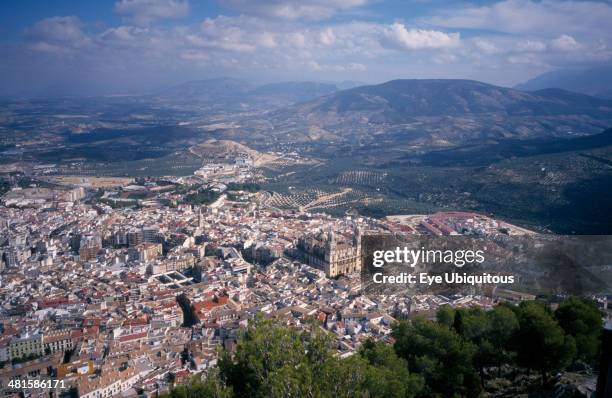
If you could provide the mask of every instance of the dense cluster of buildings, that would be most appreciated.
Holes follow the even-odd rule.
[[[452,211],[440,212],[428,215],[393,216],[387,217],[390,229],[393,233],[410,234],[418,233],[436,236],[450,236],[463,235],[477,237],[491,237],[502,234],[507,236],[516,235],[533,234],[533,232],[520,227],[491,218],[484,215],[472,212]]]
[[[219,348],[234,349],[238,332],[258,313],[298,328],[312,327],[313,320],[335,338],[338,356],[351,356],[366,339],[388,340],[393,321],[418,313],[432,317],[440,304],[491,306],[493,297],[475,296],[366,297],[360,294],[361,234],[395,231],[417,233],[417,226],[405,228],[395,222],[358,217],[335,218],[328,215],[279,210],[258,205],[257,194],[243,193],[240,201],[222,200],[209,207],[185,204],[115,209],[100,203],[86,204],[80,196],[51,196],[35,206],[0,206],[0,390],[8,397],[16,392],[7,385],[13,379],[63,380],[54,391],[40,390],[39,395],[75,393],[82,397],[153,396],[215,365]],[[432,225],[441,230],[439,216]]]
[[[50,201],[69,202],[73,202],[81,199],[85,197],[85,190],[81,187],[70,189],[61,190],[38,187],[31,187],[29,188],[16,188],[5,194],[2,199],[6,206],[24,207],[43,206]]]
[[[214,365],[219,347],[231,348],[235,344],[237,331],[259,312],[302,328],[315,318],[338,337],[338,353],[352,353],[366,336],[385,337],[393,320],[386,309],[363,298],[354,298],[359,289],[358,239],[355,235],[362,228],[378,228],[372,221],[358,218],[335,219],[326,215],[301,214],[262,208],[253,199],[239,202],[221,201],[213,206],[184,205],[113,209],[102,203],[87,204],[79,198],[60,196],[53,194],[34,206],[0,206],[0,355],[0,390],[9,396],[15,392],[7,384],[14,379],[63,379],[56,394],[71,392],[87,397],[154,395],[185,379]],[[325,230],[333,236],[327,254],[328,266],[312,267],[304,264],[297,243],[304,236],[315,236]],[[353,274],[337,280],[326,278],[326,272],[330,275]],[[51,392],[40,390],[41,397]]]
[[[248,180],[253,178],[253,160],[248,154],[236,154],[227,158],[219,159],[219,163],[213,162],[204,164],[200,169],[196,170],[194,174],[207,180],[212,180],[212,179],[223,182],[239,182]]]

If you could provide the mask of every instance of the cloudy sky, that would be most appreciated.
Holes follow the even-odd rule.
[[[349,80],[372,83],[398,78],[470,78],[511,87],[543,72],[563,68],[575,68],[612,63],[612,1],[576,0],[471,0],[157,0],[71,1],[5,0],[0,3],[0,95],[88,94],[120,94],[147,92],[188,80],[228,76],[263,82],[294,80],[338,81]]]

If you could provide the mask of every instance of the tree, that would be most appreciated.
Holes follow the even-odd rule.
[[[490,319],[482,309],[478,308],[471,308],[469,309],[458,309],[455,315],[455,319],[460,319],[460,322],[455,322],[454,326],[460,330],[456,331],[465,339],[473,343],[475,347],[473,361],[474,365],[479,371],[481,386],[484,386],[484,371],[485,367],[494,365],[493,358],[494,348],[489,338],[491,333],[491,326]]]
[[[305,366],[294,367],[290,364],[286,364],[281,367],[269,373],[268,377],[266,378],[253,396],[268,397],[294,397],[315,396],[320,392],[311,374],[310,370]]]
[[[298,383],[301,377],[306,377],[306,351],[299,332],[296,330],[284,327],[269,320],[257,317],[245,330],[238,342],[236,352],[233,358],[226,352],[222,354],[219,365],[221,376],[229,386],[233,387],[235,395],[239,397],[265,396],[264,391],[268,393],[279,391],[277,384],[280,378],[285,377],[293,389],[293,383]]]
[[[455,332],[461,335],[463,332],[463,316],[464,312],[462,311],[456,311],[453,320],[453,324],[452,326]]]
[[[490,311],[475,308],[454,310],[449,307],[441,308],[435,322],[419,318],[394,324],[392,334],[395,341],[393,346],[380,342],[366,341],[358,352],[346,359],[339,358],[334,348],[335,340],[325,331],[313,323],[307,330],[298,330],[258,316],[240,333],[235,353],[221,351],[218,368],[213,369],[205,378],[194,378],[187,386],[178,386],[169,393],[168,398],[209,397],[362,397],[472,397],[481,394],[486,369],[501,365],[515,358],[518,365],[541,372],[543,385],[551,372],[563,369],[576,356],[575,340],[587,341],[582,353],[590,353],[588,345],[600,328],[600,314],[593,303],[583,299],[567,299],[554,314],[543,302],[523,302],[520,306],[498,305]],[[479,384],[477,369],[481,376]]]
[[[577,351],[577,358],[591,363],[598,355],[600,348],[600,338],[602,327],[602,314],[595,303],[591,300],[572,296],[561,303],[554,314],[559,324],[564,331],[575,339]]]
[[[314,324],[309,332],[302,332],[259,317],[252,322],[239,339],[236,351],[233,356],[226,352],[222,353],[219,364],[221,378],[237,397],[331,397],[335,398],[360,396],[369,397],[392,397],[413,398],[423,389],[423,379],[408,372],[406,362],[397,357],[392,347],[379,343],[368,343],[358,354],[346,359],[341,359],[335,356],[332,347],[332,339]]]
[[[207,376],[207,377],[203,379],[198,376],[194,376],[187,384],[178,386],[173,389],[162,398],[190,398],[194,397],[217,398],[228,398],[232,396],[232,391],[223,384],[219,378],[218,369],[213,369]]]
[[[460,396],[477,396],[480,392],[480,386],[472,362],[476,349],[472,343],[466,341],[445,325],[418,317],[413,320],[400,322],[394,326],[392,335],[396,340],[394,347],[397,355],[407,361],[409,371],[420,375],[425,379],[426,385],[424,392],[425,396],[433,397]]]
[[[571,362],[576,352],[575,342],[572,336],[566,334],[556,321],[544,303],[534,301],[522,302],[518,309],[519,328],[516,334],[515,345],[517,352],[517,363],[523,367],[540,371],[543,385],[547,383],[548,372],[561,370]]]
[[[513,354],[511,347],[512,340],[519,327],[519,323],[515,312],[510,308],[504,305],[498,305],[492,310],[486,313],[489,319],[489,331],[487,339],[491,344],[493,349],[491,353],[490,364],[497,366],[499,375],[502,364],[510,362],[512,358]]]
[[[318,380],[321,386],[320,390],[321,392],[319,396],[324,397],[331,397],[344,398],[364,396],[376,396],[369,394],[365,391],[368,374],[368,365],[366,360],[357,355],[354,355],[345,360],[333,359],[325,363],[324,376]]]
[[[436,316],[437,322],[445,325],[449,327],[453,327],[455,315],[455,311],[450,305],[446,304],[439,307]]]
[[[496,366],[500,369],[502,364],[510,359],[509,344],[511,339],[518,327],[518,321],[513,311],[505,306],[498,306],[490,311],[485,311],[480,308],[460,309],[456,310],[455,319],[461,320],[454,323],[454,327],[458,328],[462,337],[473,343],[476,348],[475,354],[473,359],[474,365],[478,370],[480,375],[481,384],[484,388],[485,368]]]
[[[380,342],[366,341],[360,351],[360,357],[366,359],[369,365],[369,371],[366,378],[367,390],[374,394],[371,396],[390,397],[415,397],[424,389],[424,379],[420,375],[412,374],[408,371],[408,367],[407,362],[403,359],[398,357],[392,346]]]

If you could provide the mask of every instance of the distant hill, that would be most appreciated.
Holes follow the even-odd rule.
[[[481,144],[466,145],[444,150],[432,151],[417,157],[420,163],[425,165],[454,167],[461,166],[482,166],[491,164],[502,160],[563,153],[590,151],[601,148],[612,148],[612,127],[600,133],[592,135],[562,139],[563,138],[539,138],[527,140],[504,140],[497,142],[488,142]],[[612,161],[600,158],[598,160],[612,166]]]
[[[531,91],[539,90],[549,88],[558,88],[608,99],[612,99],[612,65],[608,65],[584,69],[568,69],[555,71],[543,74],[522,84],[517,85],[515,88],[522,90]]]
[[[255,96],[258,97],[275,98],[286,103],[294,103],[306,101],[330,94],[334,92],[338,91],[338,87],[334,84],[314,82],[303,82],[296,81],[290,82],[273,83],[260,86],[252,90],[247,94],[251,97]]]
[[[245,93],[254,88],[250,83],[242,80],[230,78],[218,78],[212,79],[190,81],[171,87],[156,94],[155,97],[171,101],[211,101],[230,98],[235,98]]]
[[[223,105],[232,110],[238,105],[244,108],[259,108],[285,106],[296,103],[311,100],[338,91],[338,87],[334,84],[327,83],[298,81],[274,83],[257,86],[242,80],[230,78],[219,78],[215,79],[190,81],[169,88],[158,93],[153,96],[156,100],[174,103],[213,103],[219,106]]]
[[[367,83],[356,81],[349,80],[345,80],[335,84],[339,90],[343,90],[350,89],[355,87],[367,85]]]
[[[605,90],[597,94],[598,97],[606,99],[612,99],[612,89],[608,89],[610,90]]]
[[[480,82],[467,80],[394,80],[380,85],[362,86],[342,91],[326,97],[304,104],[300,108],[310,112],[333,113],[340,115],[358,112],[372,121],[389,122],[401,121],[411,117],[426,116],[457,116],[487,113],[499,113],[509,115],[546,115],[584,113],[602,116],[604,112],[612,112],[612,102],[583,95],[557,90],[544,90],[533,93],[495,86]]]
[[[275,114],[276,125],[284,125],[291,119],[293,125],[302,126],[302,133],[312,137],[312,130],[332,132],[334,139],[355,139],[354,135],[372,138],[373,133],[387,138],[391,133],[404,142],[436,143],[440,145],[450,145],[470,139],[495,138],[528,138],[540,136],[595,133],[612,125],[612,101],[557,89],[548,89],[535,92],[527,92],[469,80],[394,80],[382,84],[356,87],[282,109]]]

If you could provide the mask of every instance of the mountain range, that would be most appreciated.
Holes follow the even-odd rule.
[[[374,122],[403,122],[413,117],[426,116],[462,116],[475,114],[496,113],[511,116],[578,114],[584,113],[595,116],[608,116],[612,109],[612,101],[596,98],[559,89],[549,89],[532,92],[527,92],[491,85],[477,81],[463,80],[394,80],[379,85],[363,86],[341,91],[297,106],[293,109],[303,112],[347,115],[356,112]]]
[[[296,103],[311,100],[340,90],[336,84],[328,83],[301,81],[294,81],[256,85],[242,80],[230,78],[218,78],[214,79],[190,81],[163,90],[151,96],[154,100],[176,104],[212,104],[221,105],[230,110],[234,109],[237,105],[244,109],[262,109],[285,106]]]
[[[283,126],[291,125],[296,127],[296,131],[289,132],[288,140],[344,140],[371,134],[383,124],[388,132],[400,130],[415,134],[402,134],[402,141],[430,144],[451,145],[469,140],[487,138],[526,138],[551,135],[556,136],[590,134],[598,132],[612,125],[612,100],[551,87],[530,91],[502,87],[471,80],[433,79],[417,79],[394,80],[379,84],[350,87],[357,83],[286,82],[257,85],[238,79],[220,78],[187,82],[154,94],[148,98],[163,105],[181,106],[215,114],[261,111],[272,112],[269,116],[275,128],[271,134],[285,133]]]
[[[536,77],[524,83],[517,85],[515,88],[522,90],[529,91],[539,90],[547,88],[558,88],[603,98],[612,99],[612,65],[606,65],[583,69],[565,69],[549,72]]]
[[[230,140],[262,153],[298,153],[300,160],[272,162],[265,167],[265,190],[301,195],[315,188],[327,192],[338,192],[340,183],[348,196],[338,212],[352,209],[368,215],[413,214],[438,208],[465,209],[497,214],[510,219],[539,225],[555,231],[590,233],[609,232],[612,149],[612,101],[552,87],[530,92],[466,80],[394,80],[382,84],[361,86],[340,90],[330,83],[292,82],[259,86],[235,79],[215,79],[182,84],[148,96],[3,102],[7,130],[3,162],[57,163],[67,170],[80,163],[102,175],[189,175],[200,166],[205,156],[215,157],[211,145]]]
[[[452,145],[475,139],[500,138],[531,138],[541,136],[568,136],[594,134],[612,126],[612,101],[558,89],[548,89],[530,92],[496,86],[472,80],[395,80],[376,85],[362,86],[336,92],[313,100],[295,104],[276,111],[272,117],[276,127],[290,125],[294,131],[288,132],[281,128],[274,129],[278,134],[292,134],[292,139],[318,140],[326,137],[330,140],[374,139],[378,135],[377,141],[394,136],[394,141],[401,143]]]

